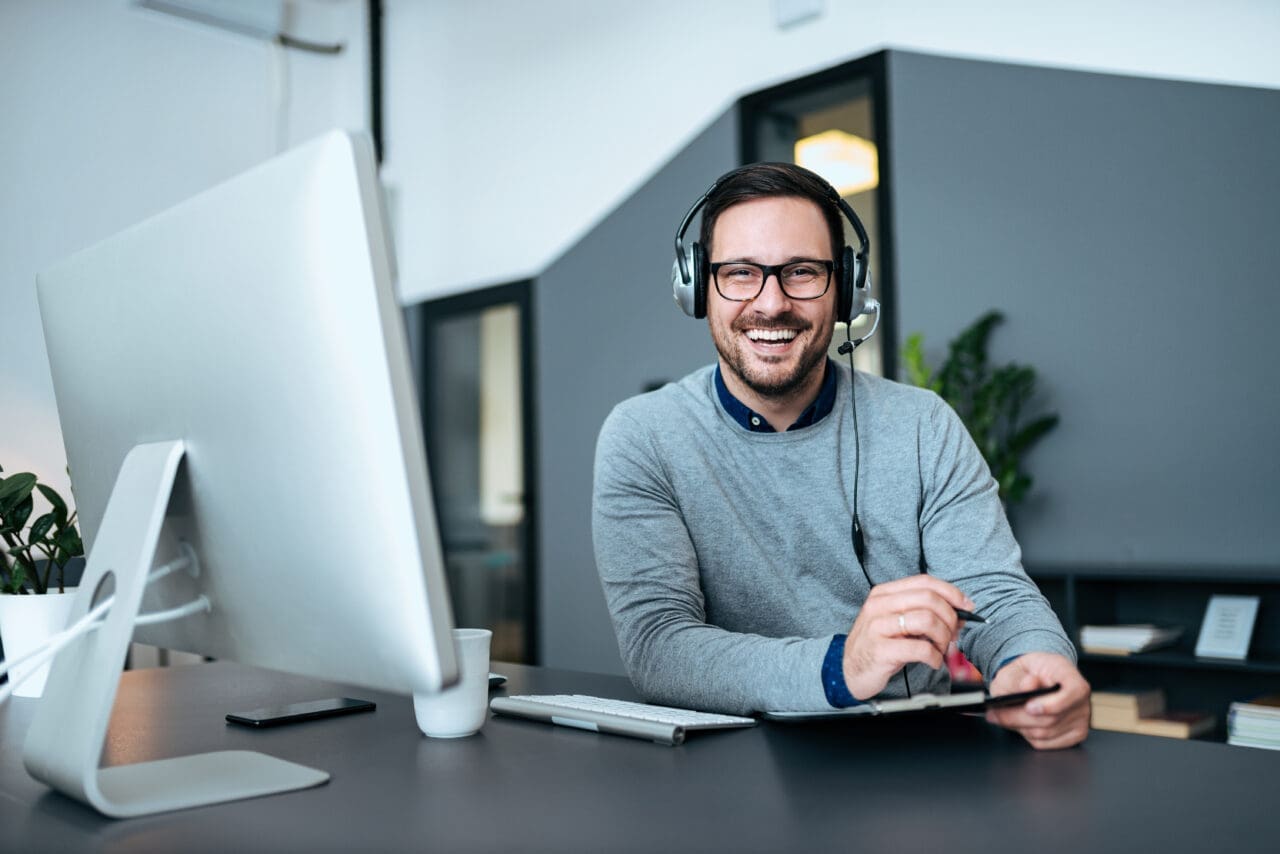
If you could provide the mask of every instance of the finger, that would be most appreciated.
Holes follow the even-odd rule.
[[[1026,706],[1028,711],[1033,714],[1060,715],[1065,713],[1088,702],[1090,692],[1087,683],[1080,683],[1064,684],[1056,691],[1049,694],[1034,698],[1028,702]]]
[[[1041,725],[1033,726],[1018,730],[1030,740],[1041,741],[1054,741],[1065,735],[1087,728],[1088,723],[1086,718],[1080,715],[1072,714]]]
[[[903,613],[915,610],[923,610],[931,612],[948,625],[952,633],[957,632],[961,623],[951,603],[931,591],[921,590],[901,592],[879,597],[874,601],[869,598],[862,609],[874,617]]]
[[[1010,729],[1022,730],[1050,725],[1057,718],[1053,716],[1035,715],[1028,712],[1024,706],[1015,706],[989,709],[987,715],[988,721]]]
[[[1055,715],[1033,714],[1024,707],[989,710],[987,717],[988,721],[1010,729],[1016,730],[1030,738],[1052,739],[1067,731],[1088,728],[1088,714],[1087,707],[1072,708],[1068,713]]]
[[[877,628],[886,637],[910,637],[928,640],[944,657],[950,644],[956,635],[955,620],[945,621],[930,610],[916,609],[882,617],[877,622]]]
[[[883,659],[895,672],[908,664],[915,663],[923,663],[934,669],[940,669],[944,663],[944,653],[928,641],[911,638],[900,638],[884,641],[881,650]]]
[[[954,607],[972,610],[977,606],[966,594],[953,584],[925,573],[875,585],[872,589],[871,595],[886,595],[904,591],[929,590],[941,597]]]

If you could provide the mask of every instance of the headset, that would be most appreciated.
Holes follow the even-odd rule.
[[[853,208],[829,184],[823,181],[828,200],[838,208],[853,228],[859,242],[858,251],[844,245],[837,267],[837,319],[849,324],[860,315],[877,313],[879,307],[878,302],[870,297],[871,283],[869,267],[869,238],[866,230]],[[709,275],[709,260],[703,246],[695,240],[686,251],[683,239],[693,219],[711,196],[723,183],[739,174],[741,170],[765,164],[752,164],[731,171],[722,176],[696,201],[683,218],[675,238],[675,260],[672,270],[673,297],[676,303],[686,315],[699,319],[706,318],[707,295]]]

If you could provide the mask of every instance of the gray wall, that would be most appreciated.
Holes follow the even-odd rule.
[[[669,273],[674,233],[685,211],[717,176],[738,164],[736,111],[716,120],[678,156],[536,281],[534,295],[540,530],[540,640],[542,661],[548,665],[604,672],[624,672],[596,571],[591,541],[590,518],[593,455],[598,430],[614,404],[641,392],[651,381],[675,380],[716,358],[705,323],[683,316],[672,301]]]
[[[956,332],[989,308],[999,307],[1008,318],[992,338],[996,360],[1029,362],[1040,371],[1045,400],[1063,416],[1061,426],[1031,455],[1034,495],[1015,520],[1028,562],[1144,566],[1262,568],[1280,565],[1280,400],[1270,347],[1280,318],[1280,92],[1043,69],[894,52],[890,59],[890,127],[900,336],[919,330],[936,357]]]

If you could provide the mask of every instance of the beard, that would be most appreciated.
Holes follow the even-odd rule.
[[[711,328],[713,341],[724,363],[741,382],[762,398],[778,401],[784,401],[800,392],[816,367],[825,359],[831,335],[812,335],[813,324],[795,315],[789,313],[768,319],[741,315],[735,318],[728,331],[713,323]],[[749,350],[744,333],[748,328],[767,329],[793,329],[797,331],[797,342],[804,346],[799,352],[776,356],[762,356]]]

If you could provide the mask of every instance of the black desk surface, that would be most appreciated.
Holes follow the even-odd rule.
[[[1082,748],[1042,754],[980,719],[933,717],[894,721],[858,720],[799,725],[765,723],[747,730],[694,734],[678,748],[507,718],[491,718],[478,736],[454,741],[426,739],[416,729],[410,699],[221,663],[126,673],[113,716],[104,763],[116,764],[219,749],[254,749],[330,771],[330,783],[305,791],[124,821],[109,820],[31,780],[21,765],[21,744],[37,702],[18,698],[0,709],[0,851],[592,851],[938,851],[942,852],[1275,851],[1280,840],[1280,752],[1095,731]],[[226,711],[343,694],[374,699],[377,712],[259,731],[225,725]],[[585,693],[631,699],[636,696],[625,678],[498,664],[511,693]]]

